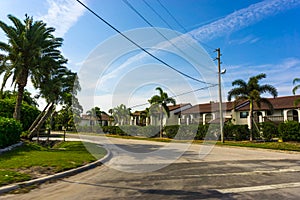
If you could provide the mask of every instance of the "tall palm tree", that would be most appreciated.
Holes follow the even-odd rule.
[[[118,124],[122,126],[123,125],[128,124],[128,123],[130,119],[131,113],[131,109],[126,107],[124,104],[122,104],[114,108],[113,109],[113,116],[115,120]]]
[[[0,27],[4,32],[8,40],[6,44],[5,42],[0,42],[0,49],[5,53],[0,56],[4,56],[5,62],[8,63],[8,67],[1,73],[5,73],[6,83],[7,77],[12,76],[13,83],[17,86],[18,94],[14,114],[14,118],[18,120],[20,119],[21,104],[25,87],[26,87],[29,76],[35,88],[38,88],[42,80],[52,72],[53,65],[54,67],[57,62],[65,62],[67,61],[63,58],[59,49],[62,45],[63,39],[54,37],[53,33],[55,29],[51,27],[46,27],[46,23],[39,21],[33,21],[33,18],[25,15],[25,19],[23,22],[17,18],[9,14],[8,17],[12,23],[12,26],[8,25],[2,21],[0,21]]]
[[[96,106],[97,107],[95,107],[90,110],[89,110],[86,112],[89,117],[90,115],[90,119],[93,117],[97,119],[97,122],[98,120],[101,126],[102,124],[102,116],[103,110],[102,112],[100,108]]]
[[[40,88],[40,96],[46,99],[47,105],[42,113],[32,125],[29,129],[30,133],[29,139],[36,135],[43,124],[51,115],[55,110],[56,105],[60,104],[61,105],[66,105],[70,107],[75,105],[71,104],[77,101],[74,101],[75,96],[80,89],[79,83],[77,78],[77,74],[73,72],[62,66],[59,70],[57,70],[55,74],[52,74],[51,78],[43,81]],[[82,108],[79,104],[78,109],[82,110]]]
[[[168,107],[167,104],[172,103],[174,106],[176,103],[175,99],[172,98],[168,96],[168,94],[161,89],[163,88],[158,87],[155,89],[159,91],[159,95],[155,95],[148,100],[152,107],[153,106],[159,106],[160,112],[159,116],[160,124],[160,138],[162,138],[162,134],[163,120],[163,116],[164,112],[169,118],[170,116],[170,112]]]
[[[273,86],[268,84],[262,85],[259,84],[259,81],[264,78],[266,78],[266,74],[262,73],[255,76],[249,78],[247,84],[244,80],[238,79],[232,82],[232,86],[237,86],[228,92],[228,101],[232,101],[231,100],[233,96],[235,98],[235,102],[244,101],[246,100],[249,101],[249,105],[250,109],[249,113],[250,123],[250,141],[254,140],[253,139],[253,109],[254,103],[257,107],[261,108],[261,103],[264,103],[268,105],[271,110],[273,110],[273,106],[272,105],[267,99],[260,96],[265,93],[270,93],[274,98],[278,96],[277,89]]]
[[[292,91],[295,96],[297,90],[300,88],[300,84],[299,84],[295,86]],[[300,83],[300,78],[295,78],[293,81],[294,86],[296,83]],[[295,106],[299,104],[300,102],[300,97],[298,100],[297,98],[294,102],[294,104]]]

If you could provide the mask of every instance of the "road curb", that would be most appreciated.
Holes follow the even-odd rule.
[[[23,187],[30,186],[36,184],[41,184],[45,182],[58,179],[63,178],[80,173],[81,172],[86,171],[90,169],[92,169],[98,166],[100,166],[104,163],[110,160],[112,156],[112,153],[107,149],[108,148],[102,147],[106,149],[107,153],[104,157],[98,160],[83,166],[58,173],[44,177],[39,178],[30,180],[28,181],[21,182],[14,184],[8,185],[1,187],[0,188],[0,194],[6,193],[14,190],[19,189]]]

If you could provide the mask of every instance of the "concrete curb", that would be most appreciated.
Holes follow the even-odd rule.
[[[100,166],[104,163],[110,160],[112,156],[112,153],[107,149],[108,148],[102,147],[106,149],[107,153],[104,157],[98,160],[83,166],[66,171],[44,177],[39,178],[27,181],[17,183],[0,187],[0,194],[2,194],[8,192],[28,186],[36,184],[40,184],[45,182],[58,179],[63,178],[80,173],[81,172],[86,171],[90,169],[92,169],[98,166]]]

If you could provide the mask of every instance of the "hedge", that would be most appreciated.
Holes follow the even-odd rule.
[[[20,136],[22,131],[22,127],[21,123],[11,118],[8,118],[0,117],[0,148],[3,148],[11,145],[16,143],[20,140]]]
[[[285,141],[300,141],[300,124],[298,122],[294,121],[289,121],[279,124],[278,128],[279,136]]]
[[[225,124],[224,127],[224,136],[225,140],[236,140],[234,141],[248,140],[250,136],[250,132],[248,128],[248,125],[241,125]]]

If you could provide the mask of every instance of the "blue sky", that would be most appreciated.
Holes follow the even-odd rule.
[[[192,38],[206,50],[211,59],[215,58],[214,48],[221,48],[222,56],[222,68],[227,68],[227,73],[223,75],[223,96],[225,101],[227,92],[231,89],[231,81],[240,78],[246,80],[250,77],[262,72],[267,74],[267,78],[262,82],[274,85],[278,90],[279,96],[292,95],[292,80],[300,76],[298,72],[300,68],[300,24],[296,22],[300,15],[300,1],[294,0],[247,1],[241,0],[232,1],[222,0],[159,0],[185,29],[178,25],[174,20],[164,9],[157,0],[145,0],[168,24],[168,25],[141,0],[128,0],[132,6],[142,14],[153,25],[160,28],[170,28]],[[104,42],[116,37],[116,32],[103,23],[85,9],[74,0],[1,0],[0,5],[0,19],[8,23],[7,14],[11,14],[23,19],[25,13],[35,18],[44,20],[48,25],[56,28],[56,35],[64,38],[63,53],[69,60],[69,68],[79,72],[86,67],[88,58]],[[105,73],[95,74],[98,78],[95,86],[93,101],[89,102],[90,96],[86,96],[82,103],[86,110],[96,104],[106,111],[122,102],[130,106],[146,102],[155,93],[154,87],[161,86],[171,95],[175,95],[205,86],[186,79],[170,71],[148,57],[144,57],[134,64],[129,65],[125,68],[117,69],[131,57],[138,56],[141,52],[136,51],[117,58],[110,66],[105,68]],[[84,0],[85,3],[102,17],[123,32],[150,27],[121,0]],[[194,104],[218,99],[213,93],[217,90],[216,86],[209,91],[205,90],[192,95],[184,96],[177,99],[178,103],[190,102]],[[183,60],[169,53],[160,52],[155,54],[178,69],[189,74],[194,75],[192,68]],[[198,79],[206,79],[215,83],[218,77],[213,75],[208,79],[202,75]],[[134,81],[140,84],[133,84],[132,80],[147,76],[152,77],[151,81],[146,78],[142,81]],[[206,66],[213,72],[217,72],[216,64],[212,66]],[[0,39],[5,40],[4,34],[0,31]],[[109,52],[120,47],[113,45]],[[161,74],[165,75],[165,80],[158,78]],[[193,54],[189,54],[194,56],[193,59],[202,59]],[[150,69],[152,65],[153,69],[148,72],[142,69]],[[183,81],[187,81],[187,85],[183,87]],[[207,98],[207,93],[212,94]],[[114,71],[114,77],[110,73]],[[105,85],[104,79],[108,80]],[[83,92],[86,88],[84,85]],[[130,76],[126,77],[130,72]]]

